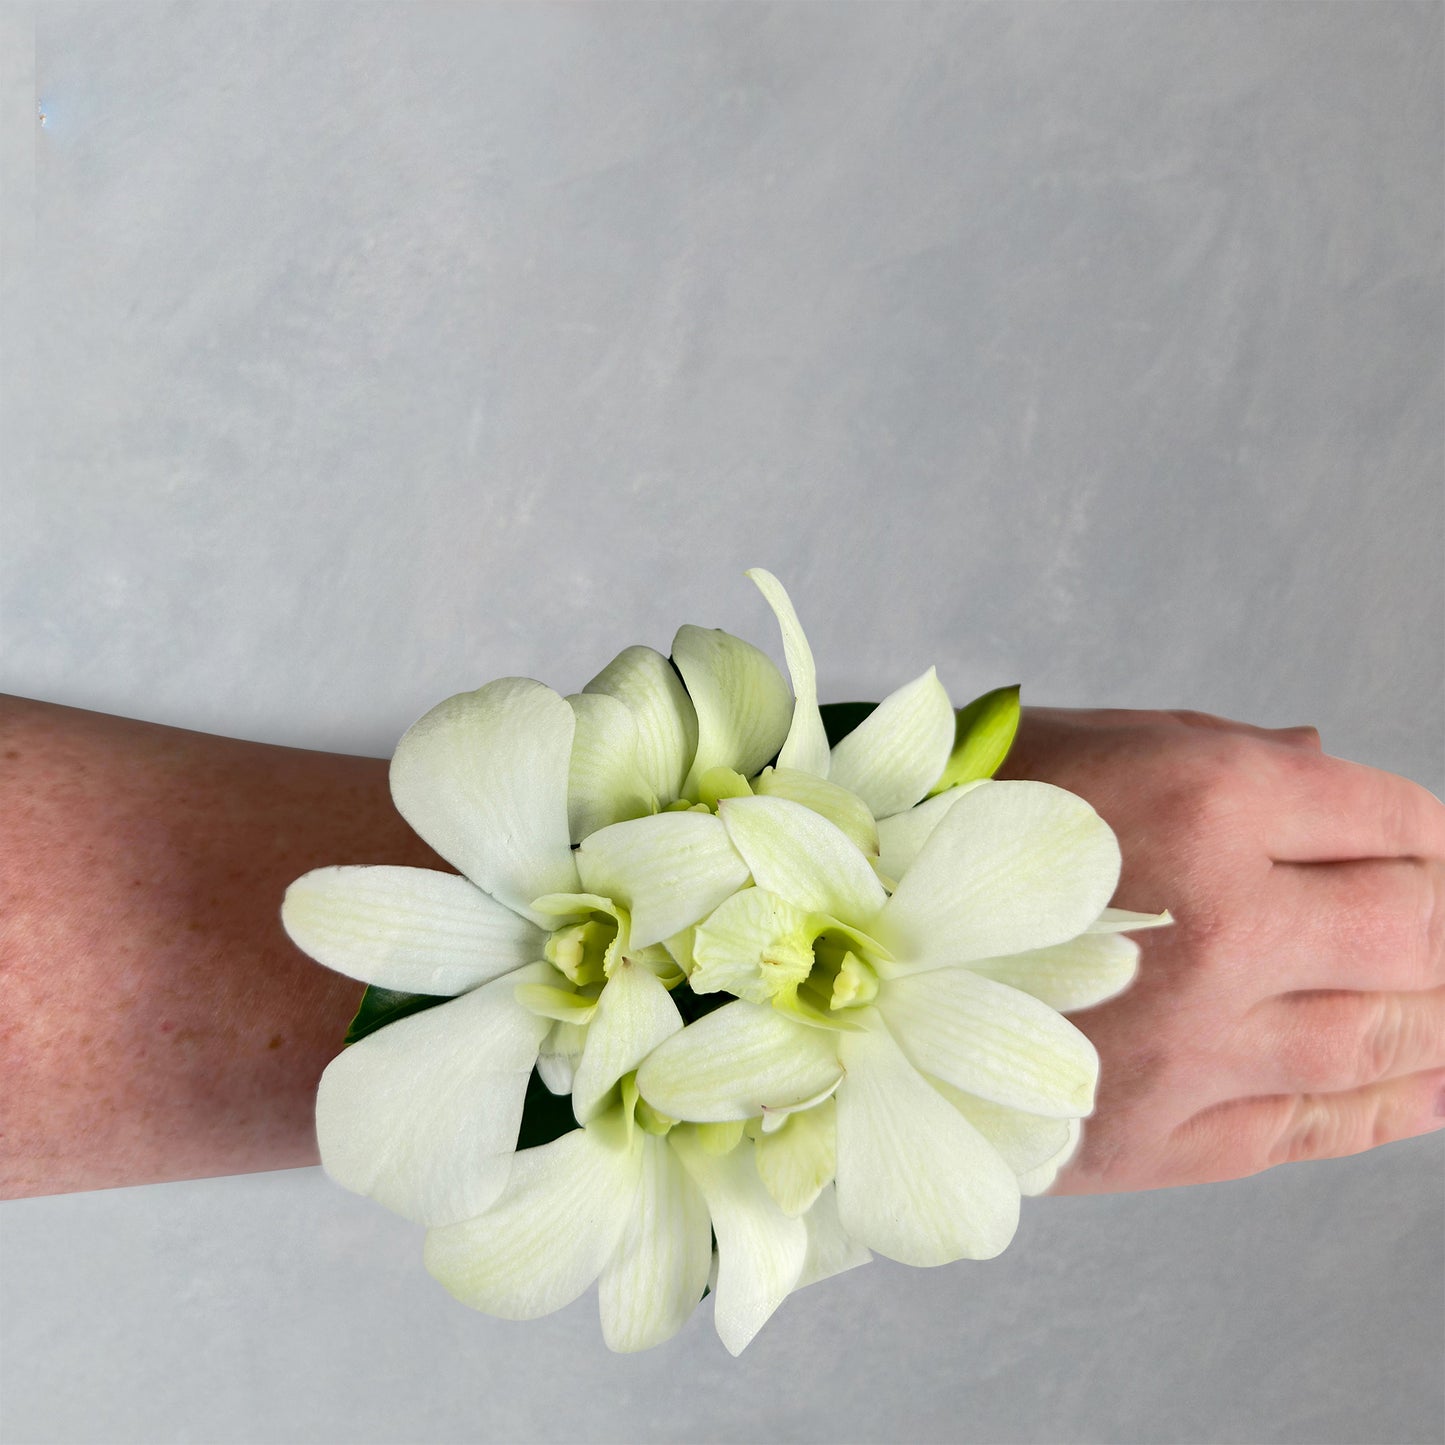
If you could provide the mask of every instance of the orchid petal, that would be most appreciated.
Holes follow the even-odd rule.
[[[991,1102],[957,1088],[938,1078],[925,1075],[933,1086],[954,1105],[999,1153],[1015,1174],[1021,1176],[1045,1163],[1060,1153],[1070,1140],[1077,1120],[1045,1117]]]
[[[535,1014],[550,1021],[567,1023],[583,1026],[590,1022],[596,1011],[598,999],[554,983],[518,985],[515,992],[516,1001]]]
[[[753,791],[758,795],[785,798],[802,805],[821,815],[839,829],[866,855],[876,858],[879,852],[879,829],[865,803],[854,794],[824,778],[786,767],[765,768],[753,784]]]
[[[598,829],[620,821],[643,817],[657,810],[657,798],[639,768],[639,730],[633,713],[619,699],[598,693],[580,693],[566,699],[575,716],[576,726],[569,767],[568,806],[571,841],[578,842]]]
[[[1112,933],[1088,933],[1051,947],[995,958],[972,961],[967,966],[970,971],[1031,995],[1062,1014],[1093,1006],[1124,991],[1136,976],[1141,945],[1118,932]]]
[[[374,1198],[392,1211],[424,1224],[449,1224],[487,1210],[506,1185],[519,1130],[527,1082],[548,1024],[514,1002],[516,982],[538,980],[551,971],[547,965],[534,965],[438,1006],[392,1023],[345,1049],[324,1071],[317,1095],[316,1125],[322,1163],[329,1176],[345,1188]]]
[[[939,969],[886,983],[879,993],[878,1006],[899,1045],[915,1067],[980,1098],[1051,1118],[1080,1117],[1091,1111],[1098,1074],[1098,1056],[1089,1039],[1057,1012],[1029,995],[959,967]]]
[[[735,1356],[744,1349],[796,1285],[807,1254],[808,1232],[802,1221],[786,1216],[769,1196],[753,1164],[750,1148],[740,1147],[724,1155],[709,1154],[685,1129],[674,1130],[674,1147],[704,1195],[717,1239],[718,1267],[714,1316],[716,1330],[725,1347]]]
[[[327,968],[369,984],[412,993],[454,996],[541,958],[546,934],[460,876],[427,869],[386,866],[345,866],[319,868],[294,881],[287,890],[281,912],[283,927],[296,945]]]
[[[536,1070],[549,1091],[558,1096],[570,1094],[577,1065],[580,1061],[586,1037],[586,1029],[583,1023],[556,1021],[543,1040],[536,1062]]]
[[[643,1135],[640,1182],[623,1236],[612,1258],[600,1273],[599,1308],[604,1339],[610,1349],[620,1352],[641,1351],[663,1342],[678,1333],[703,1294],[711,1266],[712,1248],[707,1205],[699,1188],[665,1139]]]
[[[745,1121],[735,1120],[719,1123],[705,1123],[692,1126],[696,1132],[696,1137],[702,1148],[711,1154],[728,1154],[739,1146],[743,1140],[746,1126]]]
[[[530,679],[507,678],[444,701],[416,722],[401,739],[391,765],[390,784],[395,805],[410,825],[430,846],[474,883],[517,913],[530,917],[530,901],[544,893],[577,891],[567,814],[567,784],[574,729],[573,711],[558,694]]]
[[[808,1233],[808,1251],[801,1274],[794,1288],[799,1289],[870,1262],[872,1253],[844,1230],[838,1216],[836,1187],[830,1183],[821,1192],[812,1206],[802,1218]]]
[[[1020,1174],[1019,1179],[1021,1193],[1027,1196],[1036,1196],[1044,1193],[1054,1185],[1060,1173],[1076,1154],[1082,1135],[1082,1120],[1069,1120],[1069,1134],[1063,1146],[1055,1155],[1032,1169]]]
[[[842,1075],[835,1033],[800,1024],[769,1007],[738,1000],[695,1021],[654,1050],[638,1069],[638,1090],[651,1106],[673,1118],[706,1123],[758,1117],[765,1108],[789,1108],[831,1088]]]
[[[827,914],[855,927],[866,928],[886,902],[887,895],[864,854],[834,824],[800,804],[776,796],[726,800],[719,805],[719,814],[732,842],[754,877],[757,885],[810,912]]]
[[[810,646],[787,592],[775,576],[764,569],[754,568],[745,574],[756,584],[776,616],[781,632],[794,697],[791,724],[778,757],[779,766],[826,779],[829,773],[830,751],[817,700],[816,669]]]
[[[682,793],[694,797],[698,779],[711,768],[722,765],[750,777],[776,755],[788,732],[792,708],[788,686],[770,659],[757,648],[721,630],[683,626],[673,642],[673,657],[689,692],[698,717],[698,745]]]
[[[913,864],[924,845],[953,806],[971,791],[985,785],[990,779],[980,779],[970,783],[961,785],[882,820],[877,826],[879,845],[879,867],[883,874],[894,880],[901,880]]]
[[[1119,845],[1108,826],[1085,800],[1047,783],[1023,781],[992,781],[962,797],[940,822],[894,892],[879,920],[879,936],[905,964],[880,966],[880,972],[905,973],[1046,947],[1077,936],[1098,916],[1116,886],[1120,864]]]
[[[690,926],[679,931],[663,940],[663,945],[685,976],[690,975],[695,967],[694,951],[695,927]]]
[[[999,1154],[959,1112],[921,1077],[883,1026],[840,1036],[840,1054],[848,1074],[837,1096],[838,1164],[837,1190],[840,1221],[847,1232],[869,1248],[907,1265],[932,1266],[961,1258],[990,1259],[1006,1248],[1017,1228],[1020,1196],[1016,1178]]]
[[[638,765],[646,784],[664,806],[678,798],[697,748],[698,726],[696,711],[671,662],[654,649],[635,645],[624,650],[583,688],[586,694],[609,695],[624,703],[635,717],[638,730]]]
[[[788,1114],[776,1129],[759,1129],[755,1142],[756,1169],[772,1198],[787,1216],[798,1217],[810,1209],[821,1191],[836,1175],[836,1104],[832,1097],[813,1107]]]
[[[923,675],[893,693],[832,749],[829,779],[861,797],[876,818],[882,819],[911,807],[923,797],[942,774],[954,742],[955,716],[947,694],[931,667]]]
[[[599,913],[612,918],[621,928],[625,927],[626,916],[608,896],[588,892],[573,892],[540,895],[532,901],[530,906],[533,914],[546,920],[544,927],[554,930],[584,918],[590,913]]]
[[[1090,934],[1137,931],[1172,925],[1175,921],[1168,910],[1156,914],[1142,913],[1116,908],[1105,908],[1098,919],[1084,931]]]
[[[631,911],[631,945],[638,949],[671,936],[702,918],[748,881],[748,868],[732,845],[720,820],[712,814],[677,812],[615,824],[590,835],[576,852],[577,866],[588,890],[612,898]]]
[[[573,1109],[579,1123],[586,1124],[601,1110],[610,1091],[621,1077],[632,1070],[664,1040],[683,1028],[681,1016],[666,989],[652,972],[640,964],[624,959],[602,990],[587,1032],[583,1053],[572,1086]]]
[[[564,1307],[595,1281],[614,1253],[632,1214],[642,1171],[641,1148],[613,1149],[590,1130],[573,1130],[546,1145],[516,1153],[506,1191],[487,1213],[427,1233],[424,1257],[427,1268],[456,1298],[473,1308],[505,1319],[534,1319]]]

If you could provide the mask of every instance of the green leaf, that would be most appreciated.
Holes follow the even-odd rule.
[[[450,1001],[450,997],[419,994],[368,986],[344,1037],[344,1046],[348,1046],[389,1024],[411,1015]]]
[[[958,710],[954,745],[943,773],[927,796],[932,797],[964,783],[992,777],[1004,761],[1015,738],[1020,718],[1020,684],[992,690]]]
[[[857,728],[879,705],[875,702],[821,703],[820,710],[829,746],[836,746],[839,741]]]

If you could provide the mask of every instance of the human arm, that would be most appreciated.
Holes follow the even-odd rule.
[[[361,985],[319,967],[296,950],[281,929],[278,907],[287,884],[310,868],[337,862],[443,865],[406,825],[390,804],[387,762],[238,741],[17,698],[0,697],[0,988],[0,1197],[16,1197],[315,1164],[313,1109],[316,1084],[361,996]]]
[[[317,1161],[312,1114],[317,1078],[336,1051],[362,989],[306,959],[281,932],[278,905],[288,883],[311,868],[342,862],[446,867],[407,827],[390,803],[386,762],[230,740],[17,699],[0,699],[0,810],[7,837],[0,863],[0,1097],[4,1098],[2,1195],[12,1197],[304,1165]],[[1089,799],[1119,834],[1125,861],[1118,899],[1130,908],[1170,907],[1177,925],[1137,935],[1143,950],[1139,980],[1118,999],[1075,1017],[1102,1054],[1100,1105],[1055,1192],[1137,1189],[1242,1175],[1285,1159],[1345,1153],[1432,1128],[1445,1078],[1445,807],[1405,779],[1321,756],[1311,729],[1279,734],[1198,715],[1029,709],[1002,776],[1036,776]]]

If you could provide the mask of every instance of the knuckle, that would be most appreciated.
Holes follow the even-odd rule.
[[[1399,1111],[1393,1099],[1384,1096],[1373,1099],[1368,1109],[1362,1137],[1355,1147],[1357,1151],[1363,1151],[1394,1141],[1400,1134]]]
[[[1395,1140],[1403,1133],[1399,1093],[1382,1085],[1335,1100],[1328,1095],[1303,1095],[1287,1101],[1279,1116],[1278,1126],[1266,1152],[1264,1169],[1278,1164],[1340,1157],[1361,1153]]]
[[[1254,764],[1265,784],[1276,791],[1286,790],[1297,791],[1303,794],[1327,790],[1332,786],[1328,771],[1329,763],[1316,748],[1293,746],[1282,748],[1261,742],[1254,755]]]
[[[1350,1089],[1389,1077],[1406,1065],[1415,1050],[1418,1030],[1406,999],[1396,994],[1319,994],[1287,1006],[1286,1021],[1268,1041],[1268,1053],[1274,1062],[1275,1075],[1285,1087],[1322,1090]]]
[[[1281,735],[1282,741],[1318,752],[1323,752],[1321,732],[1315,725],[1299,725],[1275,730]]]
[[[1212,739],[1209,746],[1198,749],[1192,757],[1180,760],[1173,809],[1193,828],[1214,837],[1223,832],[1236,830],[1246,823],[1252,814],[1257,789],[1251,765],[1251,749],[1246,740],[1230,736]]]
[[[1320,1158],[1331,1157],[1340,1152],[1341,1129],[1339,1116],[1322,1098],[1303,1094],[1291,1100],[1281,1112],[1279,1125],[1267,1149],[1265,1167]]]
[[[1368,1083],[1387,1077],[1393,1073],[1402,1056],[1407,1035],[1404,1001],[1396,994],[1375,995],[1366,1006],[1356,1040],[1353,1081]]]

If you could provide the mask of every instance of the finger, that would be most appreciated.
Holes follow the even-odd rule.
[[[1386,1143],[1420,1135],[1445,1126],[1445,1069],[1432,1069],[1341,1093],[1289,1094],[1231,1101],[1202,1112],[1176,1129],[1170,1141],[1169,1180],[1173,1184],[1205,1183],[1247,1176],[1282,1163],[1339,1157],[1359,1153]]]
[[[1414,993],[1327,992],[1300,994],[1271,1000],[1248,1015],[1232,1044],[1240,1053],[1238,1087],[1246,1094],[1339,1092],[1445,1065],[1445,989]]]
[[[1265,836],[1270,857],[1279,862],[1319,862],[1369,858],[1408,857],[1445,858],[1445,805],[1422,786],[1396,775],[1304,749],[1286,748],[1272,752],[1274,789]]]
[[[1334,989],[1381,991],[1424,990],[1445,983],[1445,861],[1397,858],[1314,864],[1276,864],[1269,874],[1264,906],[1274,923],[1267,968],[1273,993]]]

